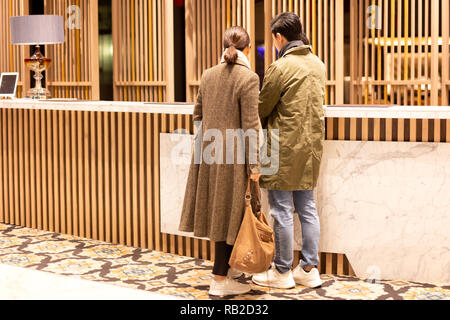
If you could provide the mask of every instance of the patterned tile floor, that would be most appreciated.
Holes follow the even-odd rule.
[[[76,277],[86,280],[97,281],[114,285],[185,299],[215,299],[207,294],[211,277],[212,263],[207,261],[107,243],[9,225],[0,224],[0,264],[9,265],[43,271],[60,275]],[[298,286],[291,290],[283,290],[269,289],[252,284],[253,289],[249,294],[229,298],[229,299],[252,300],[300,299],[307,300],[342,300],[346,299],[367,300],[410,300],[414,299],[425,300],[450,300],[450,286],[438,286],[414,282],[396,281],[382,281],[372,283],[353,277],[322,275],[324,283],[321,289],[310,289]],[[243,277],[239,281],[250,281]]]

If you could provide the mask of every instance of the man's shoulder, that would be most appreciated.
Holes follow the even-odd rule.
[[[285,67],[285,61],[281,61],[284,59],[279,59],[275,61],[269,66],[269,67],[266,72],[266,76],[272,76],[277,77],[277,78],[282,76],[283,74],[283,70]]]
[[[279,64],[278,67],[282,70],[286,70],[288,69],[292,71],[295,70],[298,72],[314,73],[320,70],[321,71],[325,72],[326,67],[323,61],[316,55],[312,53],[305,55],[290,55],[283,58],[279,60]]]

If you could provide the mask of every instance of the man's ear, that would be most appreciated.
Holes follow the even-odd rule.
[[[276,39],[280,42],[278,43],[282,43],[282,40],[283,36],[279,33],[278,33],[275,35]]]

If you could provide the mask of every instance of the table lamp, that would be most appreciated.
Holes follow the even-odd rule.
[[[11,35],[11,43],[14,45],[36,45],[35,51],[31,58],[25,59],[26,66],[34,72],[35,88],[30,89],[26,94],[33,99],[45,99],[51,96],[49,91],[42,86],[43,72],[48,68],[51,63],[51,59],[45,58],[40,51],[40,45],[64,43],[65,38],[64,31],[64,20],[62,16],[48,15],[31,15],[27,16],[10,17]]]

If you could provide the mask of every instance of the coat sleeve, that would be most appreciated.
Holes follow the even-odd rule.
[[[273,63],[266,72],[261,93],[259,99],[259,116],[264,124],[267,117],[268,118],[279,101],[282,93],[281,84],[281,76],[282,74],[279,68]]]
[[[259,80],[258,74],[253,74],[249,80],[245,82],[241,90],[240,98],[241,114],[241,123],[244,133],[248,139],[246,145],[245,152],[248,175],[260,173],[259,144],[259,132],[261,128],[258,113]]]

